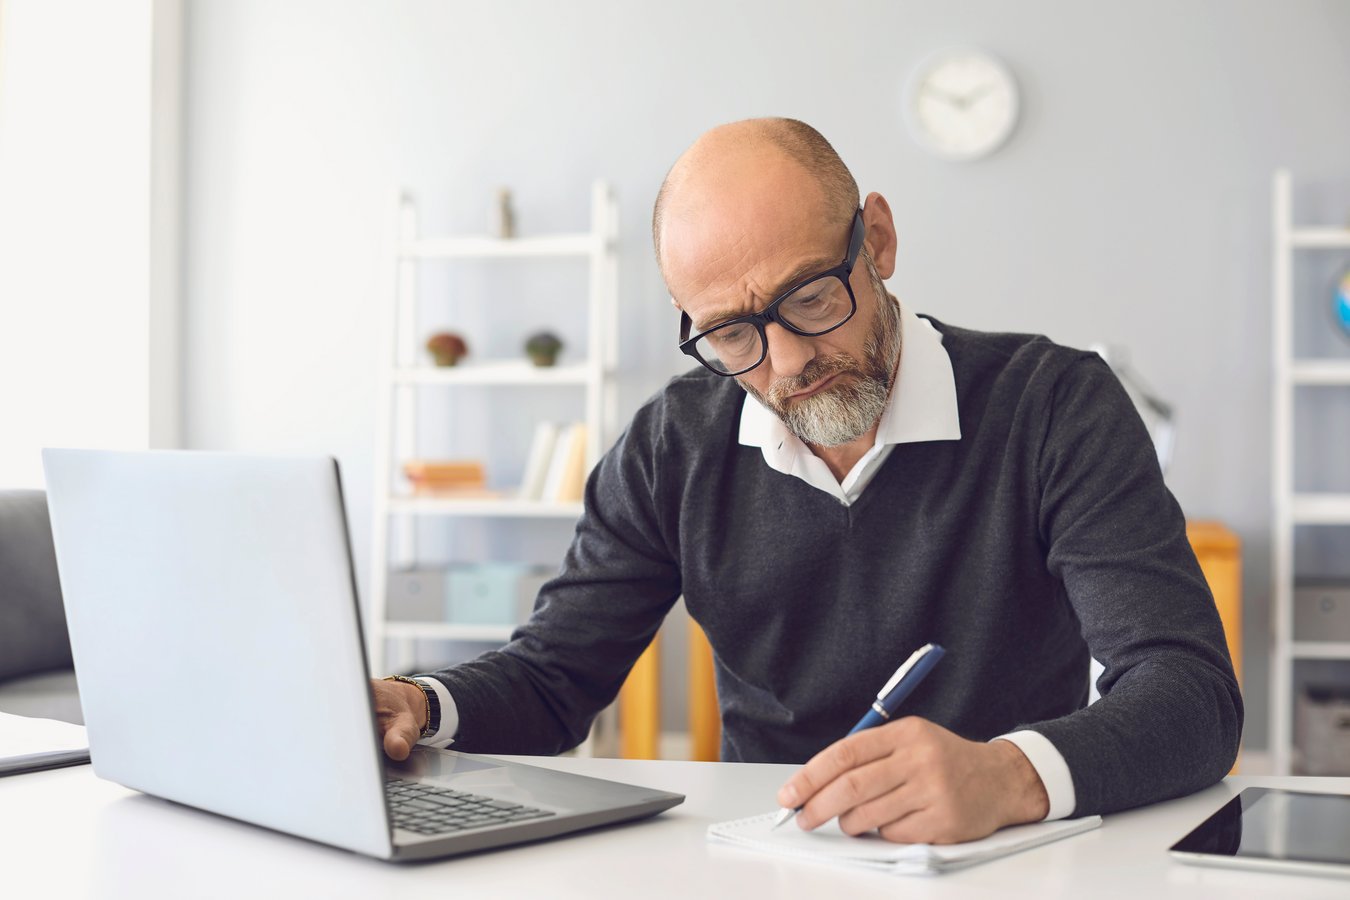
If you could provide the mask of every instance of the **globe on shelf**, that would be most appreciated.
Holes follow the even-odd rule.
[[[1334,299],[1334,312],[1337,320],[1346,336],[1350,336],[1350,270],[1348,270],[1341,279],[1337,288]]]

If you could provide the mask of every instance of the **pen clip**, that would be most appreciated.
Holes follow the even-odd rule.
[[[934,645],[929,643],[916,650],[896,671],[883,687],[877,695],[877,700],[883,700],[923,657],[933,650]]]

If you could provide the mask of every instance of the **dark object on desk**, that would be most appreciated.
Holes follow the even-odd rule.
[[[0,490],[0,712],[56,719],[78,724],[83,722],[77,691],[45,492],[37,490]]]
[[[1192,864],[1350,878],[1350,795],[1310,793],[1248,787],[1169,849],[1176,860]]]
[[[0,713],[0,777],[48,769],[88,763],[90,759],[86,732],[82,726],[55,720]]]

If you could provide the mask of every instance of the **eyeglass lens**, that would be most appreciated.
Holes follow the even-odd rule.
[[[796,331],[807,336],[827,332],[847,319],[852,313],[852,302],[844,282],[836,276],[827,276],[802,285],[781,301],[776,308],[780,319]],[[765,353],[764,339],[759,328],[749,322],[732,322],[709,331],[698,338],[695,348],[700,358],[714,370],[725,373],[736,373],[754,367]]]

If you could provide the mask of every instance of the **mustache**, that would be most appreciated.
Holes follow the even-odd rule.
[[[774,382],[768,391],[767,398],[774,407],[782,408],[790,395],[804,390],[822,379],[845,372],[853,371],[858,368],[856,361],[846,354],[841,353],[811,360],[798,375],[781,378]]]

